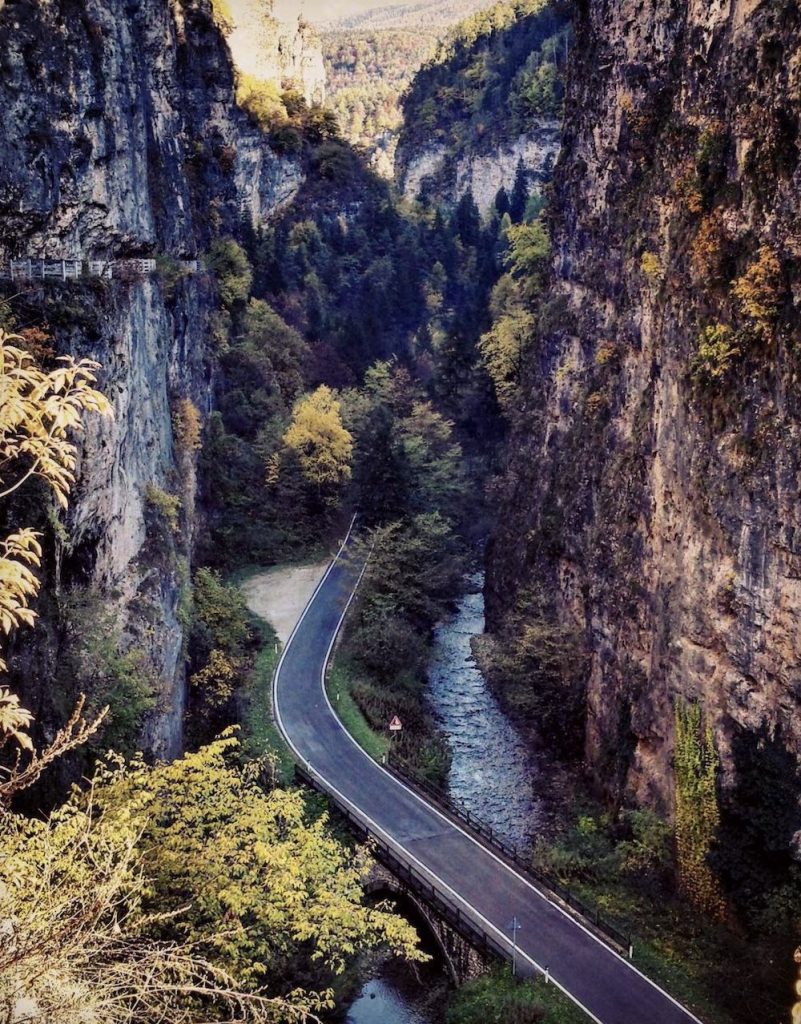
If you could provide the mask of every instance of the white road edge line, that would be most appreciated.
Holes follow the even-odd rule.
[[[701,1020],[659,985],[591,931],[578,919],[548,898],[545,894],[501,859],[490,849],[441,812],[367,754],[341,721],[329,699],[325,684],[327,669],[335,643],[367,568],[366,562],[355,584],[332,636],[322,668],[321,685],[324,698],[337,724],[361,755],[425,807],[459,832],[573,924],[579,928],[601,947],[659,992],[697,1024],[704,1024]],[[404,858],[417,864],[424,874],[434,879],[500,938],[505,946],[511,948],[511,943],[507,936],[481,914],[434,872],[403,847],[376,822],[354,804],[318,772],[296,747],[287,733],[281,718],[278,697],[278,681],[285,657],[296,634],[315,600],[340,558],[351,536],[357,517],[355,513],[340,548],[312,594],[290,635],[284,648],[273,678],[273,709],[277,724],[285,740],[303,765],[352,810],[358,818],[369,823]],[[597,1024],[605,1024],[551,975],[549,980]],[[518,953],[544,976],[546,970],[518,946]]]

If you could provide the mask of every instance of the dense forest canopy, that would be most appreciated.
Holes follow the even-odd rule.
[[[432,51],[438,37],[435,29],[414,30],[399,28],[352,30],[324,33],[323,38],[329,89],[329,105],[337,115],[345,136],[352,142],[378,154],[385,153],[389,171],[394,141],[402,121],[400,99],[417,70]]]

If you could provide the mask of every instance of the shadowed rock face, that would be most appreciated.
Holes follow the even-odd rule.
[[[801,542],[798,300],[801,294],[798,144],[801,24],[796,4],[747,0],[705,3],[660,0],[646,7],[634,0],[584,0],[579,6],[563,143],[553,189],[554,274],[542,329],[529,358],[523,411],[511,443],[512,462],[502,486],[502,508],[490,558],[487,611],[491,628],[500,627],[521,586],[536,585],[545,596],[554,619],[583,630],[590,658],[586,752],[601,784],[658,806],[671,807],[674,704],[680,698],[703,703],[731,784],[730,742],[736,727],[777,733],[797,756],[801,751]],[[757,331],[737,289],[767,248],[779,261],[770,275],[777,306],[767,331]],[[722,378],[705,382],[697,366],[700,333],[713,325],[727,325],[739,348]],[[619,775],[609,770],[620,751],[631,752]]]
[[[206,251],[212,234],[232,233],[245,215],[257,225],[293,195],[302,180],[299,165],[275,155],[235,104],[229,50],[212,21],[207,0],[22,0],[0,7],[1,64],[0,85],[0,261],[17,255],[113,258],[134,255],[193,257]],[[183,631],[178,612],[195,534],[195,454],[176,450],[171,412],[176,399],[190,398],[204,416],[211,405],[210,319],[218,305],[212,281],[203,272],[167,285],[160,275],[123,281],[31,286],[30,298],[54,329],[58,350],[95,358],[102,366],[100,384],[115,406],[114,422],[90,422],[82,452],[79,476],[65,534],[54,539],[56,573],[46,572],[46,579],[99,587],[109,605],[118,609],[128,643],[143,651],[159,687],[159,706],[149,719],[144,740],[150,752],[169,757],[181,750],[185,685]],[[20,690],[46,731],[64,711],[53,708],[52,677],[58,663],[58,630],[45,644],[46,620],[31,649],[25,630],[17,636],[15,658]],[[145,498],[149,486],[180,496],[183,524],[177,537],[155,521]],[[42,610],[54,608],[57,584],[43,597]],[[82,313],[58,315],[66,306]]]

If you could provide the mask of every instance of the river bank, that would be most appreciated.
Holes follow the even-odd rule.
[[[522,848],[529,846],[550,817],[545,802],[538,792],[538,781],[546,771],[541,757],[534,751],[501,706],[478,667],[472,651],[473,640],[484,633],[483,573],[471,573],[453,613],[434,629],[425,699],[426,707],[451,753],[445,782],[449,796],[486,822],[509,842]],[[431,974],[419,978],[393,960],[375,966],[347,1013],[346,1024],[440,1024],[446,1020],[447,1006],[456,1006],[452,992],[446,1003],[432,1006],[427,988],[431,983]],[[571,1020],[572,1008],[562,1008],[553,1020]],[[492,979],[487,979],[478,998],[479,1005],[487,998]],[[457,1002],[471,1006],[471,992],[463,990]],[[534,1004],[530,993],[525,999]]]

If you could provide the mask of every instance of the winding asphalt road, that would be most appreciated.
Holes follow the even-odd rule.
[[[342,801],[370,832],[412,865],[483,930],[511,952],[510,923],[515,916],[519,924],[517,961],[520,973],[535,974],[548,970],[549,978],[599,1024],[700,1024],[697,1018],[606,945],[481,843],[368,757],[344,729],[326,697],[323,684],[325,668],[363,567],[354,555],[352,537],[348,538],[315,592],[285,648],[275,677],[274,706],[278,725],[295,754],[326,791]]]

